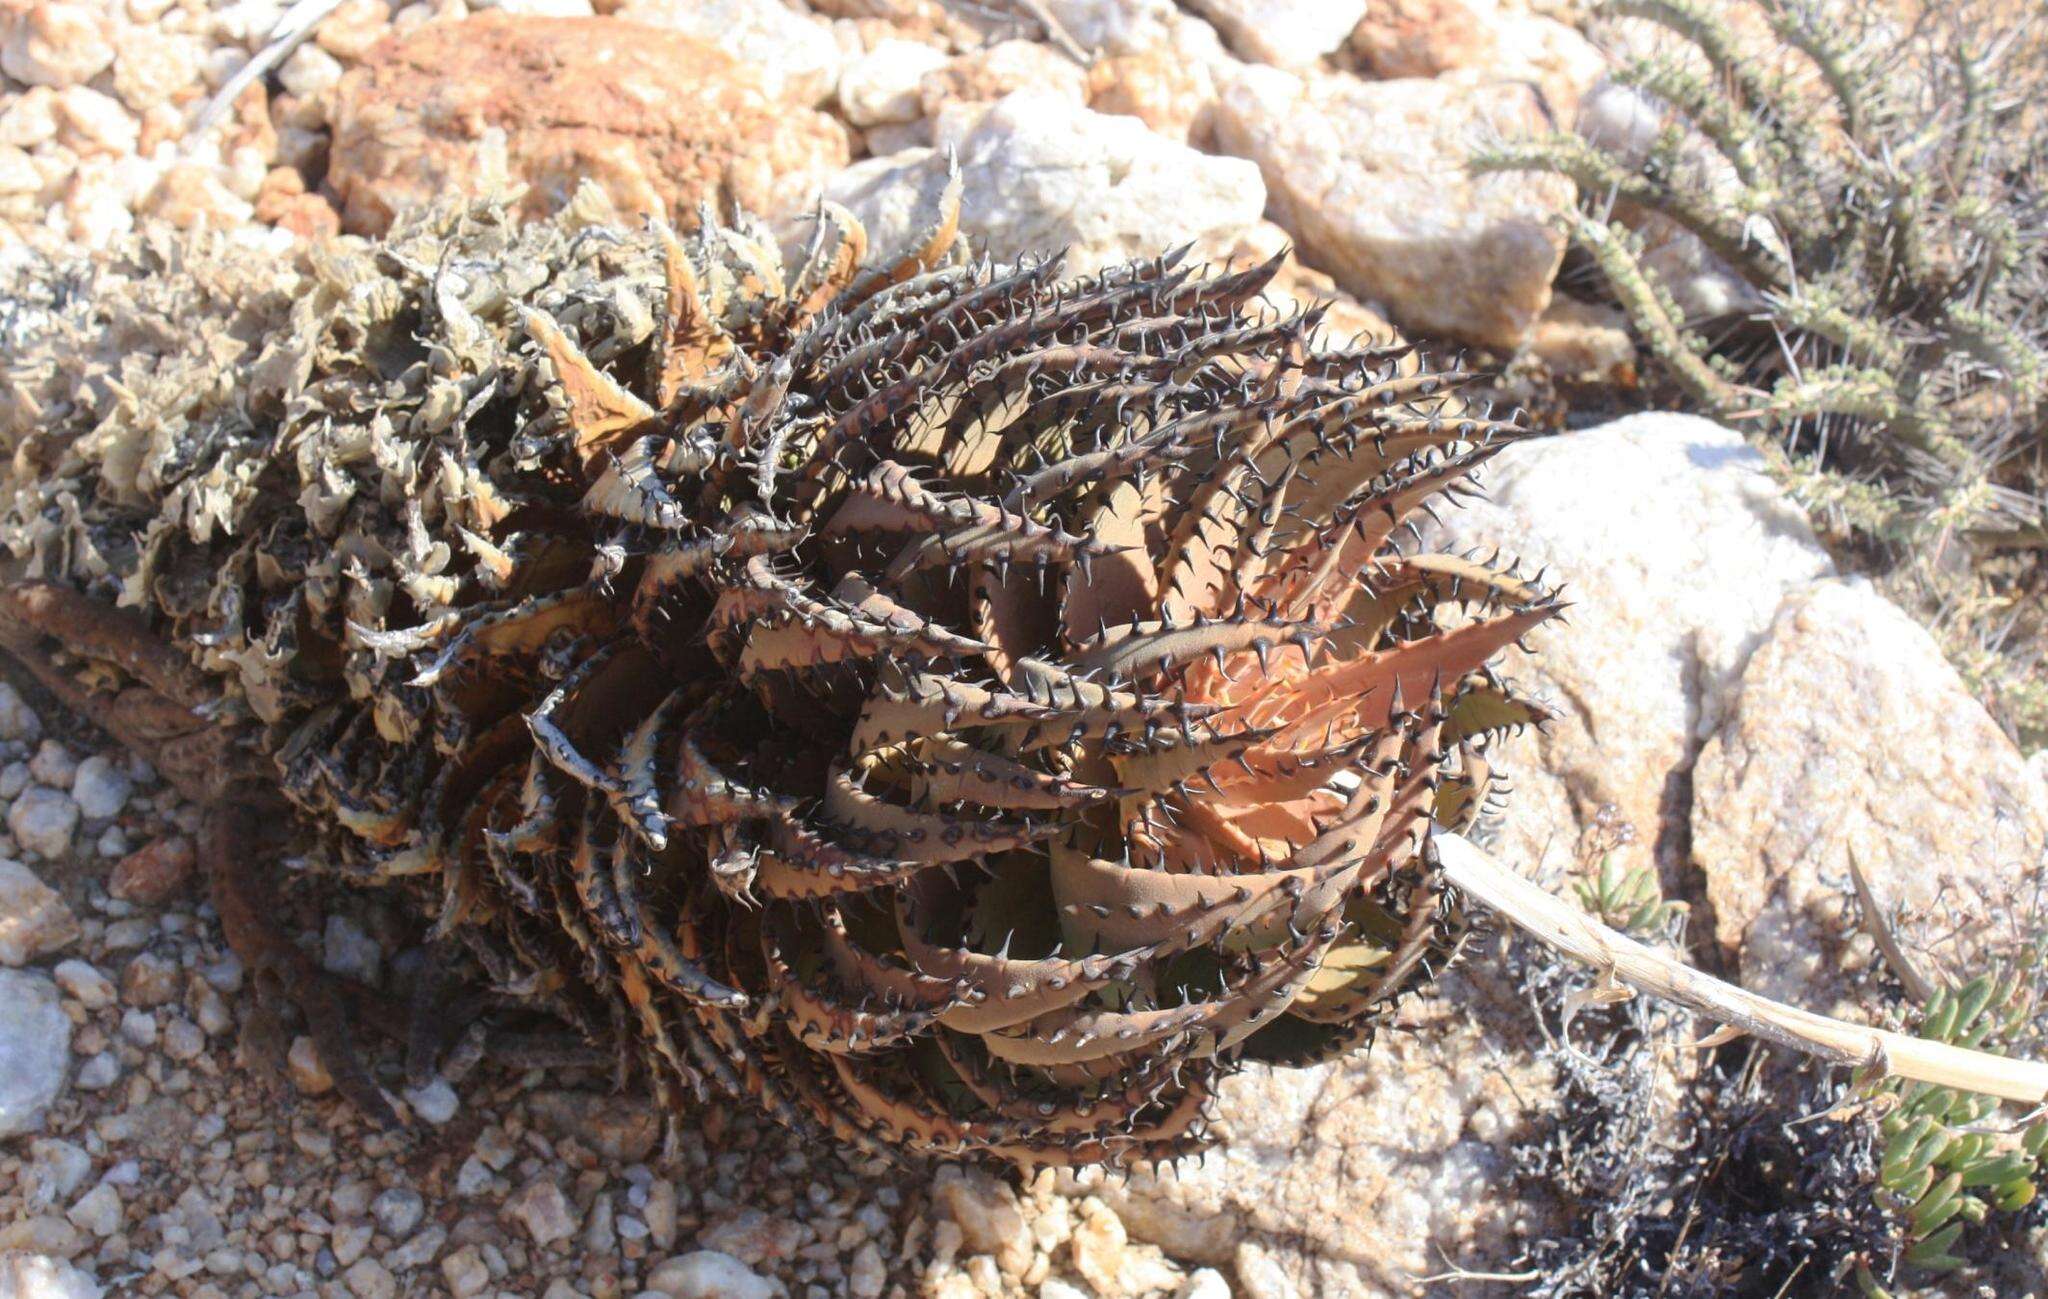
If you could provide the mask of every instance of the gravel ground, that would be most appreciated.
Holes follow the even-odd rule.
[[[294,1041],[284,1077],[243,1065],[253,994],[191,876],[196,809],[98,735],[0,685],[0,960],[20,968],[0,972],[0,1145],[0,1296],[63,1299],[100,1295],[259,1296],[383,1299],[399,1295],[606,1297],[938,1296],[1180,1293],[1220,1299],[1230,1288],[1216,1272],[1189,1272],[1126,1237],[1100,1200],[1067,1198],[1048,1175],[1020,1192],[978,1171],[909,1172],[853,1163],[717,1103],[688,1113],[668,1150],[652,1104],[592,1070],[512,1071],[485,1060],[462,1076],[403,1093],[404,1131],[376,1132],[335,1096],[306,1038]],[[405,958],[397,926],[372,895],[350,895],[299,938],[330,970],[376,980]],[[55,1033],[12,1010],[51,1006],[64,1022]],[[40,1111],[20,1099],[54,1086],[59,1095]],[[69,1051],[49,1049],[68,1026]]]
[[[253,996],[192,875],[197,813],[149,770],[43,701],[0,688],[0,1299],[72,1299],[103,1295],[391,1297],[396,1295],[851,1297],[1039,1294],[1048,1299],[1180,1291],[1217,1299],[1230,1288],[1215,1272],[1186,1269],[1127,1239],[1110,1209],[1045,1177],[1020,1191],[979,1172],[862,1167],[717,1103],[688,1115],[670,1143],[651,1104],[596,1070],[514,1071],[490,1062],[400,1097],[404,1131],[376,1132],[334,1095],[308,1038],[294,1040],[282,1070],[254,1068]],[[267,42],[287,6],[276,0],[26,0],[0,7],[0,253],[97,247],[150,219],[275,247],[334,229],[335,211],[305,184],[323,170],[332,94],[343,73],[388,31],[465,14],[463,0],[341,0],[273,74],[245,90],[209,130],[193,127],[208,103]],[[332,970],[375,982],[408,956],[398,920],[376,898],[322,889],[323,919],[300,897],[301,942]],[[567,0],[549,12],[590,13],[585,0]],[[395,1048],[379,1043],[392,1087]]]

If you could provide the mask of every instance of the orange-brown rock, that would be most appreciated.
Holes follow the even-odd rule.
[[[391,8],[382,0],[343,0],[315,29],[314,40],[326,52],[347,62],[353,62],[366,56],[391,28]]]
[[[268,93],[264,84],[259,81],[248,86],[238,97],[233,105],[232,114],[224,128],[221,144],[221,154],[224,159],[243,147],[253,149],[266,161],[275,158],[278,146],[278,136],[271,116]]]
[[[325,199],[307,191],[301,173],[292,167],[277,167],[267,174],[255,200],[254,214],[257,220],[288,230],[302,239],[311,241],[333,236],[340,232],[339,215]]]
[[[1371,6],[1349,36],[1349,47],[1364,73],[1377,79],[1445,77],[1457,83],[1522,82],[1537,88],[1551,117],[1559,123],[1569,122],[1581,96],[1605,73],[1607,62],[1593,45],[1572,26],[1537,11],[1524,0],[1384,0]]]
[[[625,215],[658,214],[688,225],[699,201],[733,199],[755,212],[774,213],[800,203],[851,156],[845,128],[821,113],[776,101],[750,69],[728,54],[682,34],[609,19],[535,17],[488,13],[460,22],[430,24],[385,40],[338,87],[329,182],[350,232],[381,233],[399,210],[475,183],[483,169],[488,132],[502,132],[509,177],[528,186],[521,212],[532,218],[558,209],[585,179],[598,184]]]
[[[115,899],[147,905],[159,905],[177,894],[194,875],[195,851],[190,839],[177,835],[168,835],[157,839],[121,859],[110,875],[108,891]]]
[[[252,214],[251,206],[228,189],[212,168],[197,163],[181,162],[170,167],[141,201],[137,212],[161,219],[181,229],[230,230],[247,223]]]
[[[1156,46],[1129,54],[1100,58],[1089,70],[1089,107],[1100,113],[1137,117],[1158,134],[1204,148],[1211,139],[1209,113],[1216,96],[1215,76],[1209,66],[1166,46]]]

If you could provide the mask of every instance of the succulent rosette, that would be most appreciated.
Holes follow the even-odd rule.
[[[1206,273],[1172,256],[1064,279],[1056,257],[1001,266],[969,257],[956,235],[958,185],[903,255],[871,259],[858,221],[830,207],[789,265],[763,229],[706,217],[690,238],[562,222],[522,283],[508,226],[428,266],[413,245],[386,247],[288,304],[304,354],[250,344],[257,391],[189,462],[146,478],[105,439],[51,450],[50,482],[86,483],[105,507],[50,567],[143,607],[160,633],[228,686],[220,707],[315,825],[343,827],[347,870],[397,888],[500,987],[557,1008],[595,1037],[631,1044],[666,1101],[721,1091],[858,1148],[1042,1164],[1159,1160],[1198,1146],[1217,1079],[1244,1060],[1298,1063],[1361,1047],[1397,997],[1447,960],[1461,926],[1425,846],[1433,824],[1468,821],[1490,795],[1492,737],[1545,716],[1489,671],[1489,660],[1560,607],[1541,586],[1477,558],[1419,553],[1410,523],[1523,430],[1459,403],[1460,372],[1432,372],[1402,346],[1323,346],[1318,312],[1275,314],[1259,299],[1278,264]],[[16,547],[56,555],[34,512],[16,503]]]

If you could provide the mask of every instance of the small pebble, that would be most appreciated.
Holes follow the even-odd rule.
[[[329,1210],[337,1217],[344,1218],[361,1216],[370,1208],[372,1188],[371,1184],[360,1179],[350,1178],[332,1189],[327,1196]]]
[[[58,789],[69,789],[75,779],[79,766],[78,761],[60,741],[46,738],[38,747],[29,764],[30,773],[37,782]]]
[[[42,729],[40,719],[11,684],[0,682],[0,740],[13,741],[32,741],[40,736]]]
[[[7,814],[8,830],[22,848],[45,859],[61,858],[69,849],[79,820],[79,808],[68,793],[43,785],[31,785],[15,799]]]
[[[344,1282],[355,1299],[393,1299],[397,1292],[397,1283],[391,1272],[374,1258],[362,1258],[343,1273]]]
[[[755,1273],[737,1258],[714,1250],[699,1250],[666,1261],[655,1267],[646,1278],[647,1288],[675,1299],[777,1299],[783,1290],[780,1285]]]
[[[404,1097],[416,1115],[426,1122],[438,1126],[448,1123],[458,1111],[458,1098],[452,1086],[443,1079],[436,1078],[422,1087],[405,1089]]]
[[[0,965],[18,966],[69,946],[82,934],[79,921],[61,895],[42,881],[30,868],[17,861],[0,857]]]
[[[0,1256],[0,1294],[28,1299],[101,1299],[105,1292],[91,1275],[61,1258],[23,1252]]]
[[[1232,1299],[1232,1292],[1228,1281],[1215,1269],[1203,1268],[1188,1275],[1175,1292],[1174,1299]]]
[[[409,1188],[395,1187],[381,1192],[370,1205],[370,1211],[383,1231],[394,1239],[403,1237],[418,1225],[424,1210],[424,1201],[419,1193]]]
[[[388,1255],[387,1260],[390,1266],[400,1271],[405,1271],[422,1266],[432,1261],[439,1253],[447,1239],[447,1230],[435,1224],[422,1229]]]
[[[472,1197],[482,1194],[490,1185],[493,1177],[491,1168],[472,1155],[458,1168],[455,1180],[454,1189],[459,1196]]]
[[[302,99],[309,99],[325,94],[338,84],[343,73],[343,65],[329,53],[315,44],[309,43],[299,47],[279,68],[278,77],[286,93]]]
[[[21,7],[4,44],[0,46],[0,68],[15,80],[32,85],[60,87],[80,85],[92,79],[113,61],[114,52],[95,13],[84,5],[48,2]]]
[[[147,1048],[155,1044],[158,1034],[158,1026],[155,1016],[145,1010],[131,1008],[124,1011],[120,1023],[120,1031],[123,1038],[136,1047]]]
[[[327,916],[323,939],[323,967],[329,972],[373,985],[377,984],[382,960],[382,952],[377,942],[352,918],[338,913]]]
[[[879,1252],[872,1241],[862,1245],[851,1262],[848,1278],[849,1293],[856,1299],[879,1299],[887,1279],[887,1273]]]
[[[473,1155],[492,1170],[502,1171],[516,1157],[517,1149],[503,1127],[492,1123],[479,1132],[473,1145]]]
[[[505,1214],[523,1225],[535,1243],[543,1246],[568,1237],[575,1231],[576,1225],[563,1192],[554,1182],[543,1178],[530,1183],[508,1201],[505,1208]]]
[[[586,1216],[581,1242],[585,1253],[595,1256],[607,1255],[613,1250],[617,1242],[613,1204],[610,1195],[600,1194],[594,1199]]]
[[[140,947],[151,941],[159,929],[150,918],[138,916],[126,916],[108,925],[102,939],[102,945],[110,951],[129,951]],[[112,907],[127,905],[116,900],[109,902],[110,915]]]
[[[233,1021],[225,999],[211,987],[202,986],[193,997],[193,1011],[199,1027],[209,1036],[217,1036],[232,1027]]]
[[[133,782],[124,768],[103,755],[93,755],[78,763],[70,785],[72,796],[83,815],[89,819],[102,820],[118,816],[127,803],[133,788]]]
[[[72,1142],[55,1138],[42,1138],[31,1142],[27,1184],[30,1188],[30,1198],[41,1207],[69,1198],[78,1188],[91,1168],[92,1158],[86,1151]]]
[[[75,1256],[83,1247],[84,1242],[79,1230],[63,1218],[48,1214],[10,1220],[0,1227],[0,1251],[22,1250],[63,1257]]]
[[[122,976],[122,999],[130,1006],[150,1008],[166,1004],[176,999],[182,982],[181,972],[173,962],[153,952],[142,952],[130,961]]]
[[[171,1018],[163,1028],[161,1035],[163,1053],[172,1060],[182,1063],[194,1060],[205,1050],[206,1035],[197,1024],[181,1016]]]
[[[451,1292],[458,1299],[466,1299],[479,1293],[490,1283],[490,1273],[476,1245],[466,1245],[450,1254],[442,1260],[441,1269]]]
[[[244,977],[244,968],[239,958],[231,951],[223,954],[218,960],[201,967],[201,977],[211,987],[220,993],[234,993],[241,988]]]
[[[674,1183],[664,1178],[656,1181],[649,1188],[643,1215],[648,1229],[656,1246],[663,1249],[672,1248],[676,1242],[678,1226],[678,1197]]]
[[[178,893],[193,876],[195,859],[192,841],[183,835],[172,834],[158,838],[122,858],[113,871],[108,884],[109,892],[116,898],[146,905],[160,905]]]
[[[120,1066],[118,1060],[111,1051],[102,1051],[90,1057],[80,1067],[75,1078],[75,1084],[80,1090],[97,1091],[111,1086],[120,1076]]]
[[[310,1037],[301,1034],[294,1039],[287,1053],[287,1069],[296,1087],[305,1095],[316,1096],[325,1094],[333,1089],[334,1081],[320,1058],[316,1045]]]
[[[112,1235],[120,1227],[122,1204],[119,1194],[115,1187],[103,1180],[75,1202],[67,1212],[68,1219],[82,1230],[102,1239]]]
[[[374,1234],[374,1228],[368,1222],[352,1222],[338,1225],[330,1237],[330,1247],[338,1264],[345,1268],[363,1256],[369,1245]]]

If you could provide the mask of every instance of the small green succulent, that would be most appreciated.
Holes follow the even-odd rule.
[[[1921,1082],[1866,1078],[1866,1097],[1893,1106],[1882,1120],[1878,1203],[1903,1218],[1897,1260],[1864,1260],[1855,1273],[1863,1293],[1876,1299],[1892,1296],[1898,1280],[1954,1271],[1965,1263],[1962,1247],[1967,1231],[1996,1212],[2013,1213],[2035,1202],[2048,1169],[2048,1117],[2038,1111],[2015,1123],[2001,1120],[1999,1103],[1992,1098]],[[1918,1035],[1929,1040],[2000,1051],[2026,1035],[2038,1004],[2037,971],[2017,962],[2001,973],[1983,973],[1958,987],[1937,989],[1924,1003]]]

